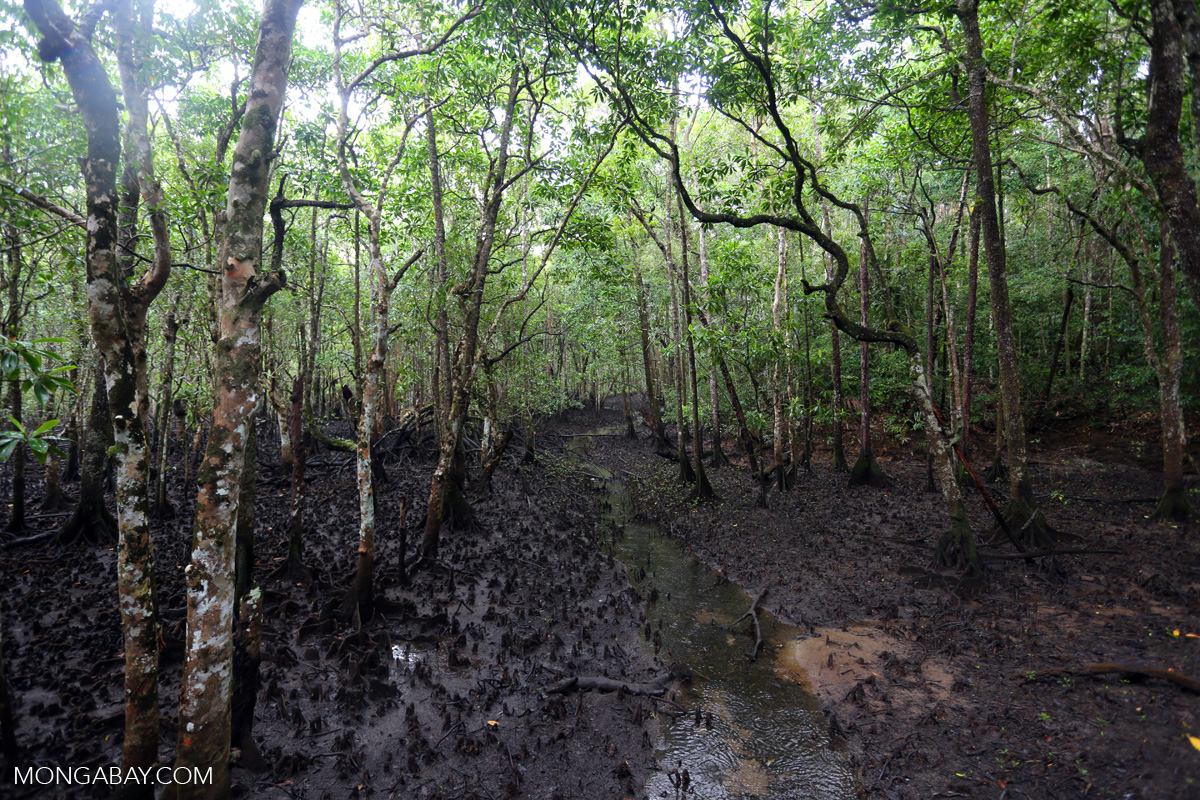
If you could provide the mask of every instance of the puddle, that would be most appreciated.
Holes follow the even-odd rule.
[[[760,609],[764,648],[753,664],[747,656],[754,646],[753,623],[747,618],[731,631],[725,628],[749,608],[752,598],[682,550],[655,525],[628,522],[633,514],[632,499],[623,482],[601,468],[584,463],[585,472],[606,484],[611,508],[600,521],[606,529],[619,525],[625,534],[615,544],[614,554],[625,563],[632,581],[646,600],[645,612],[653,640],[641,642],[667,664],[681,662],[691,668],[695,679],[669,695],[685,711],[659,706],[677,715],[676,719],[661,713],[655,756],[659,768],[645,786],[649,798],[680,798],[671,774],[688,770],[691,788],[686,797],[702,800],[765,798],[846,799],[855,797],[853,772],[843,755],[830,747],[830,735],[816,699],[805,687],[803,672],[778,658],[804,636],[797,628],[781,623]],[[571,440],[570,451],[581,460],[586,456],[587,438]]]

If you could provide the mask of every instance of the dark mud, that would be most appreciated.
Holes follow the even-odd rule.
[[[924,459],[894,445],[881,461],[894,482],[889,489],[852,488],[820,458],[788,493],[771,492],[768,509],[757,508],[758,489],[748,478],[744,464],[708,473],[722,500],[699,506],[685,502],[674,464],[652,454],[647,445],[607,439],[598,444],[593,459],[622,474],[634,492],[642,519],[661,524],[697,557],[744,587],[771,587],[764,605],[805,632],[780,653],[819,695],[834,731],[848,740],[863,796],[885,798],[1200,798],[1200,754],[1187,737],[1200,735],[1200,697],[1169,681],[1118,672],[1092,675],[1071,672],[1094,663],[1115,662],[1162,667],[1195,677],[1200,674],[1200,524],[1160,525],[1147,520],[1161,486],[1158,476],[1129,458],[1117,463],[1100,459],[1121,451],[1094,433],[1087,441],[1063,441],[1037,454],[1036,482],[1047,517],[1059,529],[1079,537],[1063,546],[1119,551],[1115,554],[1069,555],[1030,565],[1021,560],[990,560],[985,584],[970,588],[932,570],[932,550],[945,516],[938,496],[927,493]],[[972,518],[981,535],[990,528],[987,510],[973,497]],[[1011,550],[999,542],[984,549],[1009,554]]]
[[[944,515],[937,497],[926,493],[923,458],[893,444],[880,461],[896,482],[888,489],[852,489],[821,460],[788,494],[771,493],[769,509],[760,509],[743,465],[709,473],[722,499],[699,507],[686,503],[673,464],[653,455],[646,440],[595,437],[587,457],[622,477],[636,499],[636,520],[658,523],[694,555],[752,593],[769,586],[763,607],[799,631],[766,638],[773,651],[760,659],[812,688],[829,723],[809,731],[810,742],[848,760],[862,796],[886,798],[1187,798],[1200,796],[1200,756],[1187,737],[1200,734],[1200,699],[1171,682],[1119,673],[1090,676],[1069,672],[1096,662],[1140,663],[1200,674],[1200,527],[1149,523],[1158,482],[1153,470],[1107,460],[1112,445],[1061,442],[1039,454],[1037,486],[1051,523],[1082,538],[1071,546],[1118,550],[1120,555],[1059,556],[1052,566],[993,559],[986,584],[971,589],[931,570],[931,552]],[[568,436],[621,421],[614,412],[577,413],[538,440],[549,450],[534,467],[507,465],[496,474],[494,495],[476,501],[479,527],[446,536],[441,566],[399,586],[396,517],[401,495],[411,499],[409,541],[415,541],[428,484],[428,464],[393,465],[379,498],[379,615],[357,627],[333,616],[353,569],[357,514],[352,465],[322,453],[310,471],[306,560],[317,575],[311,586],[265,579],[268,622],[255,736],[267,769],[235,768],[236,794],[243,797],[610,798],[660,796],[675,765],[654,760],[659,716],[679,713],[650,698],[598,693],[551,694],[546,688],[576,674],[643,683],[662,675],[674,653],[640,642],[659,611],[643,606],[658,576],[626,573],[601,522],[606,493],[587,474],[561,457]],[[29,763],[79,766],[116,764],[122,727],[122,660],[112,550],[79,546],[63,551],[43,542],[16,548],[0,543],[0,609],[5,625],[5,658],[17,702],[19,744]],[[155,531],[164,626],[163,759],[172,754],[184,617],[182,570],[188,524],[177,519]],[[272,441],[263,429],[257,522],[259,576],[266,575],[285,556],[286,478],[271,475]],[[718,730],[724,723],[698,681],[674,685],[667,698],[703,718],[674,720],[666,727],[707,736],[706,703]],[[0,798],[103,797],[101,790],[18,790],[0,781]],[[780,796],[751,769],[740,786],[763,797]],[[744,624],[730,635],[740,652],[752,643]],[[972,499],[975,524],[984,531],[987,513]],[[181,509],[191,499],[176,485],[173,498]],[[40,500],[40,486],[31,480],[30,508]]]
[[[334,453],[316,455],[310,473],[305,559],[317,578],[308,586],[265,576],[285,558],[287,480],[270,475],[271,439],[264,427],[257,514],[257,576],[265,589],[267,618],[255,737],[267,767],[252,771],[245,756],[234,770],[235,797],[638,798],[651,771],[652,699],[615,693],[547,694],[545,689],[566,677],[597,674],[623,681],[648,681],[666,671],[638,643],[642,602],[625,577],[625,568],[593,541],[595,510],[602,496],[583,475],[549,451],[534,467],[500,469],[491,495],[476,500],[477,529],[446,534],[439,565],[400,586],[397,520],[400,496],[410,498],[408,541],[418,540],[429,476],[429,466],[394,466],[378,500],[378,614],[356,627],[333,614],[353,574],[358,519],[353,466]],[[17,705],[18,737],[27,765],[98,766],[119,763],[123,661],[112,549],[77,546],[64,551],[44,542],[18,547],[0,545],[0,609],[5,625],[5,658]],[[188,525],[179,519],[155,530],[159,595],[167,643],[162,659],[163,759],[167,764],[174,749],[185,603],[182,580]],[[108,796],[100,789],[17,789],[0,777],[0,797],[27,798]],[[176,507],[188,507],[181,487],[175,487]]]

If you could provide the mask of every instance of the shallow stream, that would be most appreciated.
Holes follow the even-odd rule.
[[[610,472],[585,461],[589,438],[575,438],[569,447],[584,471],[607,488],[610,507],[600,523],[607,529],[619,528],[623,535],[615,537],[614,555],[625,563],[631,580],[646,600],[645,613],[652,637],[642,645],[655,650],[665,664],[681,663],[692,669],[694,679],[668,696],[684,708],[683,712],[661,703],[655,757],[659,767],[646,787],[649,798],[681,798],[678,782],[686,769],[691,787],[685,797],[707,800],[770,798],[838,799],[855,797],[852,771],[843,754],[830,747],[830,735],[817,701],[804,685],[805,677],[779,661],[776,654],[802,634],[759,609],[764,647],[755,662],[748,657],[755,644],[754,623],[748,618],[728,629],[750,606],[753,598],[684,551],[655,525],[633,522],[633,502],[626,485]]]

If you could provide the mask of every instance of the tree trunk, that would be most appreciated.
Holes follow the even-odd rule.
[[[972,213],[970,218],[969,235],[968,280],[968,291],[964,338],[964,349],[962,373],[963,384],[960,394],[962,404],[960,414],[962,426],[960,449],[964,456],[970,456],[970,442],[971,408],[973,397],[973,375],[977,300],[980,217],[979,213]]]
[[[180,702],[177,767],[212,767],[214,779],[208,786],[171,784],[176,798],[221,800],[230,794],[231,691],[234,610],[233,579],[236,525],[248,422],[258,401],[261,347],[260,330],[263,305],[282,284],[282,275],[262,272],[262,222],[267,203],[270,155],[274,149],[277,120],[283,99],[299,0],[267,0],[262,12],[247,105],[233,160],[217,267],[222,271],[219,338],[215,349],[216,387],[212,426],[199,481],[191,566],[186,570],[188,635]]]
[[[67,545],[81,539],[92,544],[106,544],[117,540],[118,524],[106,505],[104,484],[112,433],[102,359],[98,359],[94,380],[94,390],[89,407],[88,422],[83,441],[79,499],[72,513],[59,529],[55,537],[58,544]]]
[[[1196,306],[1200,308],[1200,203],[1195,182],[1188,170],[1179,136],[1183,99],[1186,90],[1183,66],[1185,53],[1183,33],[1175,7],[1179,6],[1182,11],[1188,0],[1151,0],[1153,30],[1149,68],[1150,91],[1144,135],[1134,147],[1154,185],[1166,216],[1179,258],[1181,268]],[[1188,31],[1194,33],[1199,23],[1194,7],[1185,17],[1189,22]],[[1197,94],[1197,87],[1192,86],[1192,94]]]
[[[851,471],[850,480],[852,484],[882,487],[888,485],[889,481],[874,457],[871,436],[871,404],[869,386],[869,359],[868,342],[860,341],[860,452]],[[860,305],[860,322],[866,328],[869,323],[869,276],[865,237],[861,242],[859,273]],[[948,458],[953,471],[953,460]],[[955,524],[952,515],[952,526]]]
[[[694,337],[692,331],[692,311],[693,301],[689,279],[687,222],[683,212],[682,204],[677,198],[677,207],[680,214],[681,248],[681,281],[683,308],[682,328],[686,345],[687,373],[690,384],[691,397],[692,435],[695,452],[694,470],[696,485],[691,497],[700,500],[714,499],[716,495],[706,475],[703,460],[703,439],[700,418],[700,406],[696,365]],[[681,458],[685,454],[681,451]]]
[[[427,562],[437,558],[443,517],[449,499],[457,514],[469,513],[470,507],[462,493],[461,475],[465,467],[465,456],[460,455],[462,431],[467,419],[471,400],[471,389],[477,365],[478,333],[489,263],[495,244],[495,232],[506,186],[510,140],[520,88],[518,71],[514,69],[510,75],[505,111],[500,131],[496,161],[486,199],[470,275],[463,290],[465,311],[461,334],[448,377],[451,391],[439,448],[439,459],[431,480],[425,530],[420,550],[421,559]],[[430,150],[436,155],[436,147],[433,143]]]
[[[303,517],[305,494],[305,473],[307,450],[304,437],[303,402],[303,377],[298,377],[294,380],[290,399],[289,420],[290,436],[292,442],[291,487],[289,507],[289,541],[287,561],[288,577],[308,583],[312,577],[303,560],[303,538],[304,526]]]
[[[1056,538],[1056,533],[1045,520],[1038,506],[1027,471],[1027,445],[1020,393],[1018,362],[1007,283],[1005,248],[997,212],[993,162],[991,155],[989,114],[986,97],[986,83],[983,46],[978,19],[978,0],[958,0],[958,13],[965,35],[970,94],[968,107],[977,180],[977,208],[981,216],[981,234],[988,271],[1006,428],[1005,435],[1009,461],[1009,502],[1004,514],[1011,530],[1024,530],[1024,543],[1030,549],[1047,549]]]
[[[787,261],[786,242],[783,229],[777,229],[775,233],[777,240],[777,265],[772,306],[772,317],[775,345],[775,361],[772,374],[773,420],[773,466],[778,491],[782,492],[790,488],[786,463],[788,457],[784,451],[787,400],[782,375],[787,354],[787,343],[783,329],[783,305],[787,290]]]
[[[712,429],[712,453],[710,466],[715,469],[728,465],[729,461],[722,447],[721,434],[720,398],[717,371],[715,364],[717,344],[713,342],[709,347],[710,367],[708,371],[711,425]],[[703,224],[698,230],[700,277],[701,284],[705,289],[705,300],[709,305],[713,304],[711,294],[708,290],[709,272],[707,249],[707,235]]]
[[[25,531],[25,496],[26,448],[24,444],[18,444],[11,456],[12,474],[12,497],[10,518],[5,530],[16,535]],[[22,400],[21,379],[18,377],[8,381],[8,402],[10,415],[18,422],[22,422]],[[15,316],[18,306],[14,304],[9,313]],[[18,281],[12,281],[10,288],[16,285]]]
[[[1066,290],[1066,294],[1059,332],[1053,348],[1049,372],[1040,405],[1044,409],[1049,400],[1053,384],[1058,368],[1060,356],[1063,351],[1068,329],[1069,317],[1074,298],[1074,291],[1069,285]]]
[[[646,385],[646,397],[651,431],[657,450],[663,451],[669,450],[661,415],[661,405],[654,375],[654,358],[650,333],[650,325],[645,286],[641,271],[636,269],[638,314],[639,318],[639,330]]]
[[[105,69],[89,40],[52,0],[32,0],[25,5],[44,39],[40,51],[60,58],[87,133],[87,155],[81,162],[87,196],[87,284],[93,337],[104,363],[117,467],[118,530],[117,581],[125,649],[125,733],[122,751],[122,768],[150,767],[158,761],[158,624],[154,578],[154,557],[149,525],[147,425],[148,409],[145,339],[146,313],[168,278],[171,262],[162,192],[155,180],[147,130],[148,111],[139,86],[133,46],[133,9],[129,0],[116,4],[118,65],[129,118],[127,164],[136,164],[136,170],[126,169],[125,196],[133,190],[146,197],[155,247],[153,266],[141,280],[131,286],[117,250],[123,237],[118,221],[116,170],[121,151],[117,99]],[[153,787],[127,784],[119,793],[124,797],[153,797]],[[126,229],[126,250],[131,253],[132,239]]]
[[[1163,347],[1163,357],[1149,359],[1155,370],[1159,386],[1163,442],[1163,469],[1164,493],[1151,518],[1157,520],[1183,521],[1196,514],[1187,498],[1183,481],[1183,463],[1186,440],[1185,422],[1180,396],[1181,380],[1184,362],[1178,310],[1177,291],[1174,275],[1174,249],[1168,223],[1165,219],[1161,225],[1161,245],[1158,272],[1159,309]],[[1142,311],[1145,347],[1148,356],[1153,356],[1154,338],[1144,295],[1138,286]]]
[[[159,418],[157,427],[159,432],[158,465],[155,491],[154,512],[157,517],[174,517],[174,510],[167,496],[167,471],[172,395],[176,346],[179,323],[173,307],[168,313],[165,323],[164,333],[165,355],[160,385]]]

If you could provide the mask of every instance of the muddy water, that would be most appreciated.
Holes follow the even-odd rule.
[[[802,632],[759,611],[764,647],[755,663],[747,657],[754,645],[753,621],[746,619],[730,630],[726,629],[750,607],[751,597],[682,550],[656,526],[632,522],[633,504],[626,486],[605,469],[583,462],[582,468],[608,489],[610,508],[601,524],[621,529],[613,553],[626,564],[631,579],[646,601],[645,613],[653,637],[642,645],[657,651],[664,664],[681,662],[693,670],[694,680],[669,695],[684,711],[660,703],[660,723],[655,755],[658,768],[646,787],[648,798],[680,798],[672,773],[688,772],[691,789],[687,796],[699,799],[796,798],[854,798],[852,771],[842,754],[830,747],[830,735],[815,699],[804,686],[804,676],[776,660],[778,652],[800,638]],[[587,439],[574,439],[571,448],[580,460],[586,455]]]

